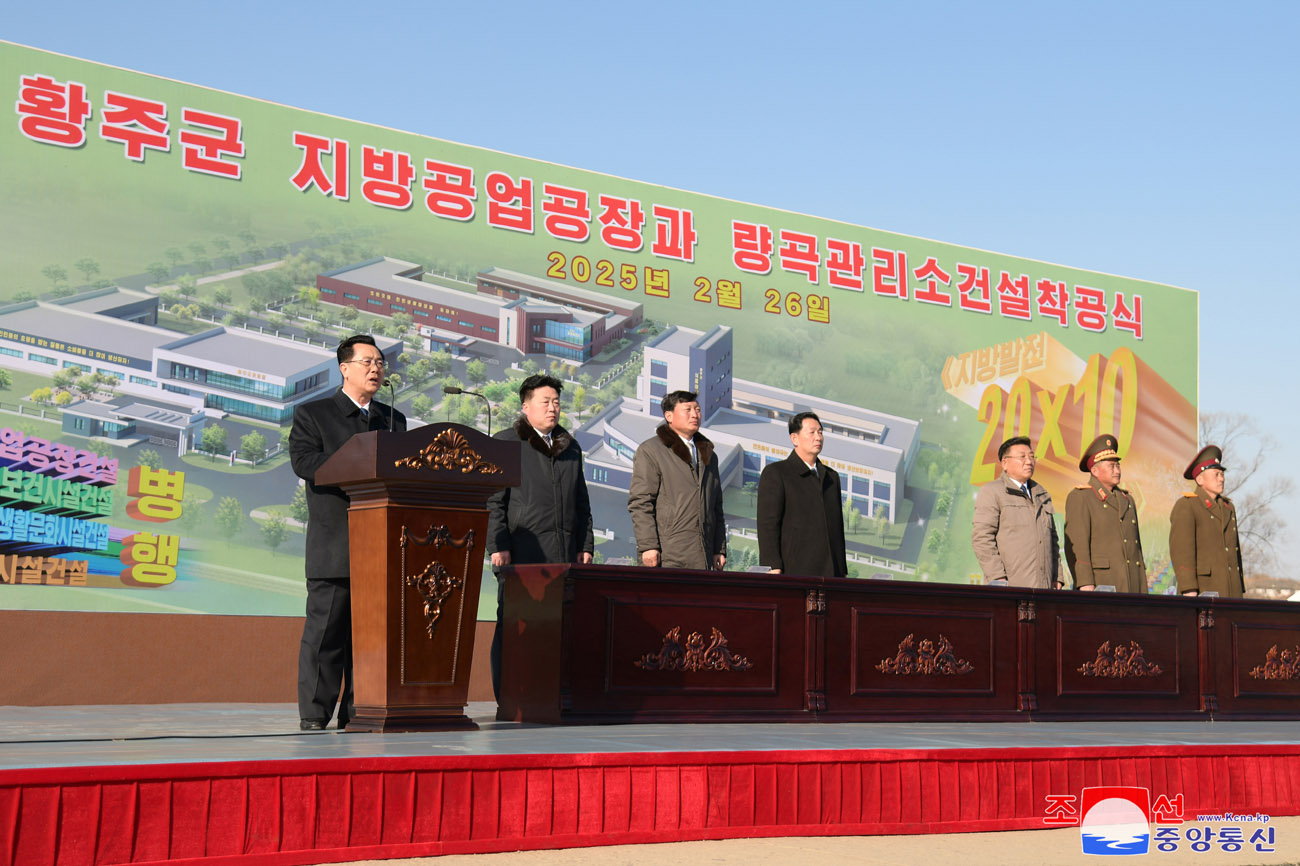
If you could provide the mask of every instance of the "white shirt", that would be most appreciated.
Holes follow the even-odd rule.
[[[369,412],[369,403],[372,401],[368,400],[364,405],[354,398],[344,390],[343,391],[344,395],[360,409],[367,413]]]
[[[691,455],[691,462],[692,468],[697,467],[699,462],[697,449],[692,437],[689,439],[678,434],[681,440],[685,443]]]

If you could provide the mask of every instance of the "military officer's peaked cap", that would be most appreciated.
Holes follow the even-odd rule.
[[[1105,461],[1120,461],[1117,451],[1118,445],[1117,439],[1111,434],[1102,434],[1092,441],[1084,453],[1079,465],[1081,471],[1088,472],[1097,463]]]
[[[1185,470],[1184,477],[1189,480],[1195,480],[1200,474],[1208,469],[1214,468],[1225,469],[1221,463],[1222,455],[1221,449],[1215,445],[1207,445],[1198,453]]]

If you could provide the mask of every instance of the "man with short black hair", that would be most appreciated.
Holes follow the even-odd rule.
[[[582,452],[576,440],[560,424],[562,381],[548,375],[533,375],[525,378],[518,389],[523,412],[512,427],[497,434],[494,438],[522,443],[519,486],[495,492],[488,500],[487,548],[494,572],[511,565],[546,563],[592,562],[594,547],[592,515],[582,464]],[[499,695],[502,642],[503,582],[498,573],[496,627],[490,655],[494,693]]]
[[[973,519],[972,546],[987,584],[1040,588],[1062,588],[1059,572],[1059,542],[1051,497],[1043,486],[1032,480],[1036,462],[1030,438],[1022,436],[1005,440],[997,450],[1002,472],[1000,477],[982,486],[976,496]]]
[[[665,421],[635,452],[628,501],[641,562],[646,566],[722,570],[726,557],[726,533],[718,459],[712,442],[698,432],[702,418],[696,393],[680,390],[665,394],[661,403]]]
[[[370,335],[355,335],[340,342],[336,354],[343,380],[342,387],[330,396],[296,406],[288,444],[292,469],[306,484],[308,515],[305,564],[307,589],[306,616],[299,657],[298,696],[301,730],[321,730],[328,726],[338,702],[338,728],[345,728],[352,715],[353,701],[348,512],[349,498],[339,487],[317,486],[314,481],[317,470],[354,434],[371,430],[406,430],[406,420],[402,413],[372,399],[384,382],[386,365],[383,355]]]
[[[759,545],[759,562],[773,573],[831,577],[847,576],[847,566],[840,481],[837,472],[818,459],[824,445],[824,434],[820,420],[814,412],[802,412],[793,416],[788,425],[793,450],[785,460],[771,463],[762,470],[758,486],[756,519]]]

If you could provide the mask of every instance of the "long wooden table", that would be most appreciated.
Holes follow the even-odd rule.
[[[1113,719],[1300,719],[1300,606],[1284,602],[1192,598],[606,566],[523,566],[506,572],[502,689],[498,718],[525,722],[570,723],[745,721],[1007,721]]]

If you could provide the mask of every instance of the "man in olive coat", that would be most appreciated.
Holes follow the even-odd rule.
[[[757,525],[760,564],[768,567],[774,573],[830,577],[846,577],[847,568],[839,475],[818,459],[824,444],[822,426],[816,413],[806,412],[794,415],[788,426],[794,449],[787,459],[764,467],[760,477],[757,496]]]
[[[519,389],[522,412],[513,427],[497,434],[494,438],[521,443],[520,485],[495,492],[487,501],[488,514],[487,547],[494,573],[503,567],[519,564],[592,562],[594,547],[592,512],[582,467],[582,451],[569,432],[559,425],[561,381],[548,375],[532,375],[523,380]],[[504,581],[498,572],[496,629],[489,653],[494,693],[500,694]]]
[[[1059,570],[1059,544],[1051,496],[1043,486],[1032,480],[1036,461],[1030,438],[1021,436],[1006,440],[997,450],[1003,473],[1000,477],[982,486],[976,497],[973,520],[972,547],[988,584],[1061,589]]]
[[[1174,504],[1170,519],[1170,552],[1179,592],[1193,596],[1207,592],[1216,592],[1222,597],[1244,597],[1244,576],[1235,509],[1229,499],[1223,496],[1225,480],[1221,448],[1209,444],[1199,452],[1185,471],[1184,478],[1195,481],[1198,490],[1185,493]]]
[[[699,433],[701,411],[695,393],[680,390],[667,393],[662,400],[665,423],[657,428],[654,436],[641,444],[635,452],[628,504],[641,561],[645,566],[721,570],[726,560],[726,533],[718,459],[712,442]]]
[[[1065,555],[1077,589],[1092,590],[1098,586],[1111,585],[1119,592],[1145,593],[1149,591],[1144,557],[1142,551],[1136,504],[1129,493],[1119,486],[1121,472],[1117,440],[1112,434],[1102,434],[1091,443],[1080,462],[1080,470],[1090,472],[1089,484],[1077,486],[1066,498]]]

